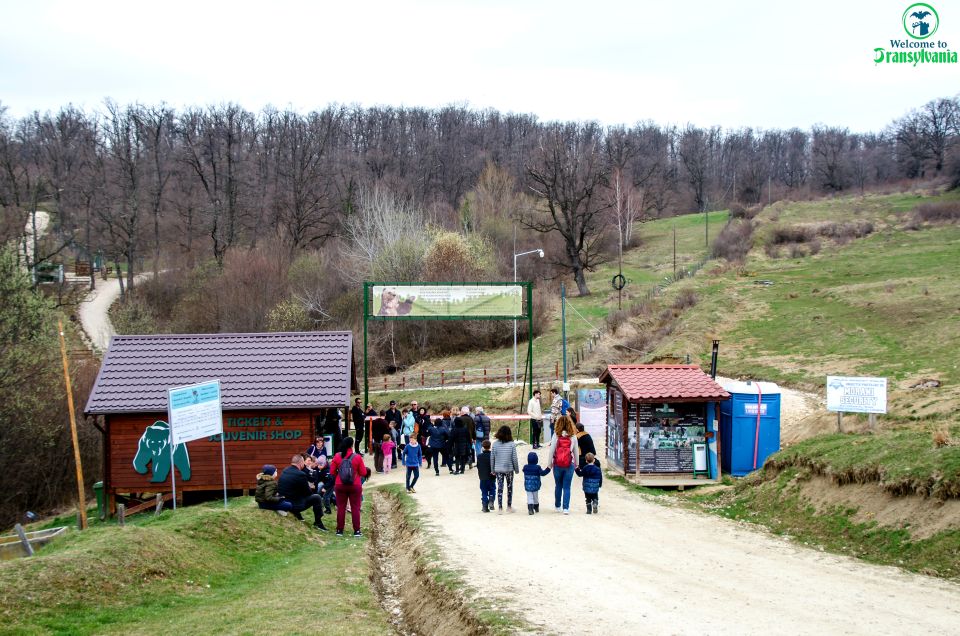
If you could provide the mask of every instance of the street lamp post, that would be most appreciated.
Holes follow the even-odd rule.
[[[514,318],[513,325],[514,330],[513,355],[513,385],[517,384],[517,343],[518,339],[517,330],[517,320]],[[541,248],[528,251],[513,254],[513,281],[517,283],[517,258],[529,254],[538,253],[540,258],[544,258],[544,252]],[[532,311],[532,307],[528,307],[528,311]],[[527,335],[532,339],[532,333]]]

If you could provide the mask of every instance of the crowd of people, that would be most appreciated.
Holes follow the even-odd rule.
[[[338,452],[332,453],[321,434],[302,454],[293,455],[291,462],[278,476],[276,466],[266,464],[257,476],[256,501],[260,507],[303,520],[302,511],[312,508],[315,528],[327,531],[321,517],[336,505],[336,534],[342,537],[347,512],[351,514],[354,536],[362,536],[360,521],[363,484],[372,474],[364,460],[365,453],[373,456],[374,472],[385,474],[403,466],[407,493],[415,493],[421,469],[461,476],[476,466],[481,492],[481,512],[513,513],[514,476],[522,472],[529,516],[540,512],[539,492],[545,476],[553,473],[555,510],[569,515],[573,475],[581,476],[587,514],[597,514],[603,477],[592,439],[558,389],[553,388],[549,405],[544,410],[539,389],[535,391],[528,404],[530,444],[534,450],[548,444],[546,467],[540,468],[538,453],[528,452],[526,464],[521,467],[512,428],[506,424],[493,429],[491,420],[482,406],[440,410],[435,414],[415,400],[403,409],[393,400],[380,412],[356,399],[345,431],[335,421],[338,435],[331,435]],[[330,422],[325,419],[323,431],[329,434]],[[349,436],[351,422],[356,437]]]

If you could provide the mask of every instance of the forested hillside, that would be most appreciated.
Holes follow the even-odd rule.
[[[820,124],[809,130],[719,129],[642,122],[630,127],[584,122],[541,122],[534,116],[452,106],[440,109],[333,106],[307,113],[269,108],[254,113],[231,103],[177,110],[165,105],[107,103],[92,112],[72,107],[13,119],[0,105],[0,238],[7,247],[2,262],[9,291],[0,307],[4,368],[0,408],[1,470],[12,483],[26,484],[22,470],[26,454],[39,451],[37,467],[63,454],[63,388],[57,361],[54,319],[73,313],[77,296],[30,279],[31,265],[63,264],[70,273],[98,257],[124,277],[126,292],[113,311],[120,332],[198,332],[359,328],[362,280],[510,280],[515,253],[543,247],[546,258],[520,258],[518,275],[537,282],[534,304],[536,330],[548,328],[561,280],[582,297],[606,283],[622,248],[631,252],[624,264],[637,292],[646,275],[628,269],[666,256],[665,242],[647,255],[638,229],[642,221],[727,208],[741,218],[771,201],[810,199],[832,194],[906,190],[922,183],[950,187],[960,182],[958,98],[933,100],[870,134]],[[504,322],[396,323],[372,331],[373,373],[405,367],[422,359],[508,346],[513,326]],[[5,521],[29,507],[47,508],[64,499],[64,487],[42,492],[13,491]],[[95,366],[91,360],[75,367],[78,406],[82,406]],[[40,209],[50,214],[47,234],[27,241]],[[84,426],[85,455],[97,466],[96,431]],[[718,236],[725,212],[716,212],[709,223],[710,240]],[[694,223],[681,223],[681,241],[696,241]],[[15,432],[43,432],[44,444]]]

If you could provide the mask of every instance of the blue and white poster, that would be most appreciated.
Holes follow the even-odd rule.
[[[583,424],[586,432],[590,434],[595,442],[606,439],[607,412],[606,389],[579,389],[577,396],[577,402],[579,422]]]
[[[168,407],[172,440],[175,445],[185,443],[193,440],[222,434],[222,417],[219,379],[209,382],[168,389]]]

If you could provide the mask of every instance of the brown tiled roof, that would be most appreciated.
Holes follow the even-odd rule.
[[[607,382],[612,378],[630,401],[655,401],[698,400],[709,401],[729,399],[730,395],[697,365],[611,365],[600,375],[600,382]]]
[[[298,332],[279,333],[113,336],[85,410],[89,414],[166,411],[168,388],[217,379],[221,381],[223,409],[342,406],[348,404],[351,389],[356,387],[352,355],[352,332]]]

